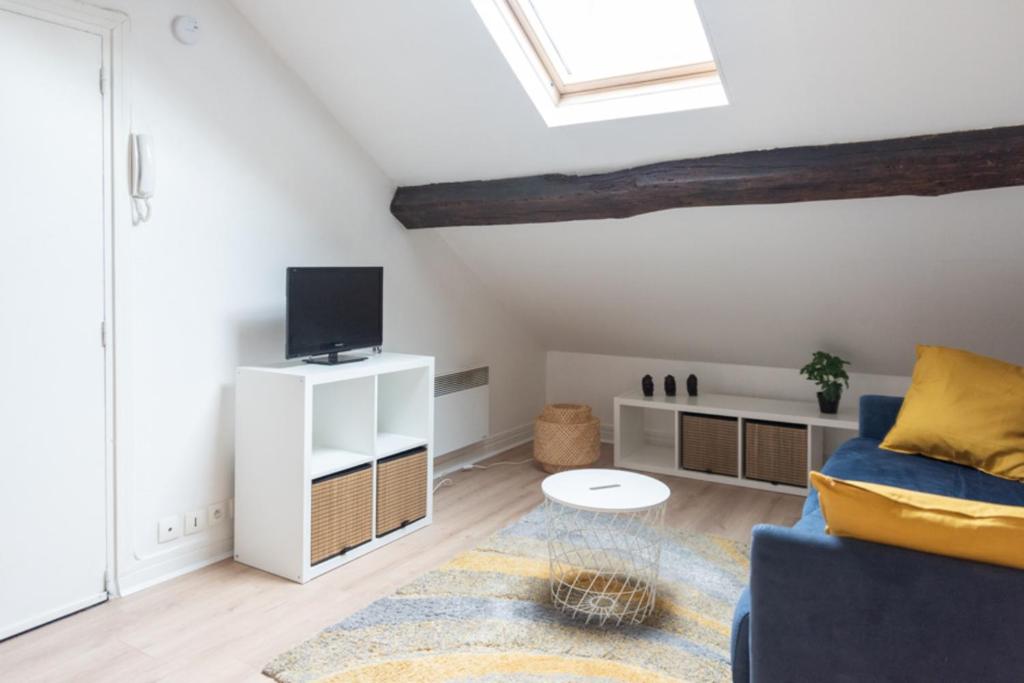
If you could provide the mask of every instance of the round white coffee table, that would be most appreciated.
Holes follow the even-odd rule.
[[[551,475],[543,480],[550,565],[550,584],[552,600],[556,607],[574,617],[602,625],[637,624],[645,620],[654,609],[659,568],[665,504],[671,494],[669,488],[658,480],[633,472],[605,469],[580,469]]]

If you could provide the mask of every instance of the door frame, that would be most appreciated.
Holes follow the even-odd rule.
[[[131,224],[127,183],[129,177],[128,158],[128,139],[131,123],[129,106],[126,49],[130,23],[130,16],[117,10],[103,9],[77,2],[73,4],[56,0],[0,0],[0,9],[31,18],[100,36],[102,75],[97,73],[97,89],[102,88],[103,130],[103,184],[104,312],[103,329],[97,329],[98,342],[104,341],[106,564],[104,587],[108,596],[120,596],[117,579],[117,549],[125,537],[119,506],[124,478],[119,475],[123,458],[119,447],[125,434],[124,404],[118,400],[124,382],[119,371],[119,332],[125,328],[124,306],[119,306],[117,293],[124,288],[116,275],[127,270],[119,266],[123,257],[116,238],[116,226]]]

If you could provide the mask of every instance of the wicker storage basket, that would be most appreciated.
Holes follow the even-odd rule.
[[[539,419],[560,424],[576,424],[585,423],[593,419],[592,410],[588,405],[570,404],[550,404],[545,406]]]
[[[311,564],[316,564],[341,554],[372,539],[372,471],[369,464],[334,474],[313,481],[311,493]]]
[[[553,404],[545,407],[542,414],[535,420],[534,459],[544,471],[551,473],[588,466],[596,462],[600,455],[600,419],[592,415],[590,406],[569,404]]]
[[[744,449],[744,473],[746,478],[805,487],[808,482],[807,435],[806,426],[751,420],[745,422]]]
[[[401,528],[426,516],[427,508],[427,490],[429,483],[427,479],[427,452],[424,448],[399,454],[378,461],[377,482],[377,536],[379,537]]]
[[[738,427],[736,418],[729,417],[691,414],[684,413],[681,418],[681,465],[683,469],[738,477]]]

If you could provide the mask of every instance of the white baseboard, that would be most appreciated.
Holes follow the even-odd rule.
[[[233,556],[233,537],[227,537],[202,546],[192,551],[172,556],[163,561],[144,566],[128,574],[117,576],[117,597],[123,597],[202,568]]]
[[[445,455],[435,462],[434,476],[435,480],[491,457],[516,446],[529,442],[533,439],[533,423],[528,423],[493,435],[484,440]]]

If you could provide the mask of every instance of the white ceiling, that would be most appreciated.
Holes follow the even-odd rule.
[[[1024,49],[1018,35],[1024,20],[1024,2],[944,0],[705,0],[701,4],[732,102],[730,107],[547,129],[466,0],[292,0],[232,0],[397,184],[613,169],[653,161],[751,149],[860,140],[1024,123]],[[440,229],[450,245],[550,349],[796,367],[817,347],[837,351],[852,359],[855,371],[909,374],[915,342],[957,345],[1024,363],[1024,308],[1019,304],[1024,287],[1024,188],[1012,188],[929,199],[893,198],[783,205],[682,209],[623,220],[520,226]]]
[[[547,129],[467,0],[233,0],[238,7],[398,184],[489,178],[536,173],[612,169],[645,162],[780,146],[848,141],[1024,123],[1024,86],[1020,29],[1024,24],[1024,3],[1017,0],[757,0],[706,0],[700,3],[732,103],[729,107]]]

